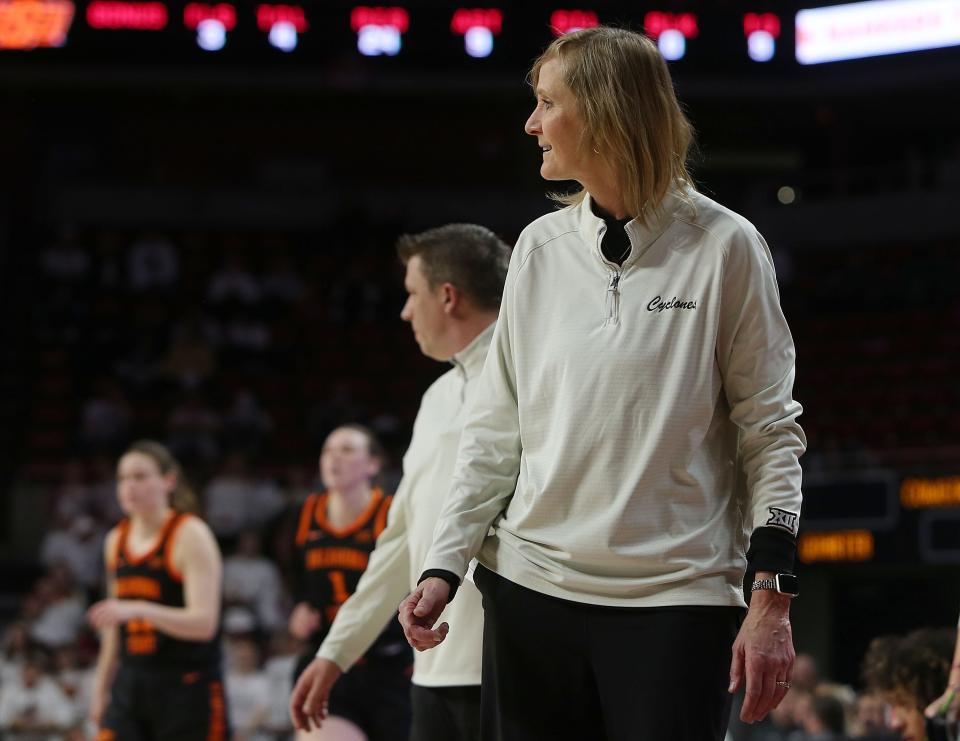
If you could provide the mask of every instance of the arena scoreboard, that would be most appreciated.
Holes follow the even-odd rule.
[[[857,563],[960,565],[960,475],[900,477],[889,472],[874,471],[830,476],[805,475],[803,506],[797,556],[803,564]]]
[[[220,56],[254,64],[287,57],[309,64],[343,63],[350,55],[437,67],[463,62],[525,64],[552,37],[605,22],[647,32],[670,62],[696,67],[810,65],[936,49],[960,49],[960,0],[879,0],[834,4],[762,1],[737,3],[646,2],[551,5],[535,2],[468,5],[411,0],[380,5],[336,2],[274,3],[89,0],[0,0],[0,65],[14,54],[57,60],[135,63],[144,61],[161,63]]]

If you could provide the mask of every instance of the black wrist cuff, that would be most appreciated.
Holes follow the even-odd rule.
[[[417,582],[418,585],[428,578],[434,577],[443,579],[450,586],[450,591],[447,600],[448,604],[453,601],[455,595],[460,584],[460,579],[452,572],[442,569],[430,569],[423,572]]]
[[[745,598],[749,602],[752,583],[757,571],[770,571],[776,573],[794,573],[794,568],[796,552],[796,537],[780,528],[770,527],[760,527],[753,532],[747,554],[747,568],[744,580],[744,590]]]

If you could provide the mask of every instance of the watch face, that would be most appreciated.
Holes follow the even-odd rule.
[[[799,593],[799,580],[797,576],[790,574],[781,573],[776,575],[777,591],[788,595],[797,596]]]

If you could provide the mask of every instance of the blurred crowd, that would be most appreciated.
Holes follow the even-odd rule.
[[[781,703],[763,722],[750,726],[740,723],[734,714],[731,720],[731,735],[734,741],[812,741],[850,739],[896,739],[898,735],[889,729],[890,719],[886,711],[886,703],[880,695],[868,688],[858,691],[849,686],[823,679],[813,657],[801,653],[796,660],[791,680],[792,686]]]
[[[21,348],[32,388],[23,455],[27,470],[61,466],[69,455],[114,455],[133,437],[162,439],[188,468],[208,477],[233,452],[245,453],[254,466],[275,469],[314,454],[331,428],[340,421],[361,421],[372,427],[395,455],[401,454],[420,393],[441,368],[422,359],[398,317],[403,298],[400,268],[390,245],[403,228],[365,215],[349,215],[323,232],[258,233],[191,230],[139,231],[64,226],[37,255],[35,285],[43,287],[45,301],[32,303],[30,346]],[[955,250],[946,241],[919,245],[803,251],[802,258],[788,245],[772,245],[784,307],[795,335],[798,357],[796,395],[809,411],[802,420],[809,444],[805,467],[820,470],[931,461],[960,442],[960,393],[951,380],[960,369],[960,345],[954,328],[960,316],[960,299],[952,279],[959,268]],[[889,301],[892,285],[898,286],[895,303]]]
[[[102,555],[104,534],[117,515],[115,505],[101,506],[95,486],[85,486],[80,465],[75,462],[68,467],[70,484],[59,489],[51,504],[62,525],[47,533],[40,548],[45,572],[20,601],[21,607],[4,630],[0,657],[0,734],[5,738],[87,738],[91,730],[86,720],[98,639],[86,621],[86,608],[102,594],[104,573]],[[294,664],[303,647],[286,629],[294,592],[287,543],[292,543],[291,526],[309,488],[284,491],[273,483],[255,480],[244,473],[244,459],[235,455],[203,489],[203,514],[218,535],[224,552],[224,596],[221,626],[226,659],[225,684],[235,741],[272,741],[288,738],[291,728],[286,710]],[[265,539],[270,544],[269,555],[264,552]]]
[[[32,303],[33,401],[25,427],[22,478],[34,486],[47,528],[36,553],[43,572],[26,593],[13,595],[17,610],[0,615],[4,627],[0,664],[0,732],[22,731],[24,738],[86,738],[86,706],[97,641],[85,621],[85,609],[103,590],[103,535],[120,517],[113,484],[116,455],[133,439],[152,436],[166,443],[183,464],[225,554],[225,601],[222,624],[227,660],[226,690],[237,741],[282,740],[290,731],[286,708],[292,667],[300,647],[285,629],[292,600],[289,527],[300,504],[317,485],[314,463],[324,436],[338,424],[357,421],[371,426],[386,444],[389,463],[380,483],[390,492],[399,478],[398,464],[421,392],[443,368],[423,360],[397,315],[404,299],[399,269],[389,247],[400,228],[351,218],[328,232],[323,250],[313,249],[314,234],[233,234],[194,231],[140,232],[64,228],[38,256],[36,267],[46,300]],[[919,445],[928,450],[960,438],[960,406],[955,383],[959,303],[945,284],[957,273],[956,252],[935,244],[924,248],[805,255],[795,266],[788,251],[775,249],[786,311],[798,338],[798,397],[812,412],[801,419],[811,441],[806,468],[825,470],[884,462],[884,456]],[[806,741],[841,738],[882,738],[892,725],[888,703],[878,695],[821,680],[810,657],[801,657],[788,698],[762,725],[730,728],[733,741]],[[908,259],[912,270],[895,307],[870,287],[887,286]],[[927,416],[913,413],[927,398],[940,398]],[[926,372],[915,378],[917,362]]]
[[[85,622],[85,609],[91,598],[79,582],[72,564],[55,557],[29,594],[15,620],[4,629],[0,650],[0,730],[10,738],[86,740],[91,730],[86,720],[98,640]],[[222,636],[226,659],[225,684],[234,741],[280,741],[292,737],[287,708],[294,665],[303,647],[286,628],[292,604],[288,582],[276,558],[263,555],[260,531],[248,530],[240,534],[225,561]],[[931,697],[910,696],[913,679],[897,680],[910,670],[893,666],[884,647],[890,638],[874,642],[864,662],[864,686],[860,690],[823,678],[812,656],[798,655],[790,689],[780,706],[759,724],[745,725],[736,720],[740,702],[735,700],[728,739],[732,741],[818,741],[850,739],[898,739],[911,720],[905,714],[919,715]],[[933,667],[928,694],[944,687],[953,644],[952,633],[927,631],[939,644],[920,660]],[[935,666],[938,649],[942,670]]]
[[[384,354],[400,350],[397,363],[412,358],[421,376],[423,369],[397,318],[402,301],[399,266],[391,252],[351,244],[349,255],[329,244],[314,250],[315,235],[230,234],[182,230],[175,234],[123,233],[105,229],[77,230],[67,227],[39,254],[37,283],[45,287],[46,301],[36,304],[30,348],[24,350],[37,355],[30,458],[42,461],[69,451],[116,454],[126,441],[146,430],[151,438],[160,436],[188,467],[212,465],[231,452],[276,454],[285,459],[319,445],[335,418],[364,419],[376,408],[382,433],[398,430],[405,407],[385,415],[383,398],[393,387],[370,384],[371,376],[383,376]],[[367,225],[364,236],[376,244],[378,229]]]

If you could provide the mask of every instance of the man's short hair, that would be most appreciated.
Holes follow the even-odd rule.
[[[870,689],[891,695],[902,694],[909,696],[916,702],[916,707],[921,710],[940,696],[948,682],[955,642],[955,632],[950,629],[923,628],[902,636],[890,635],[877,638],[871,642],[863,661],[863,678]]]
[[[497,311],[499,308],[511,251],[510,247],[489,229],[475,224],[450,224],[418,233],[401,236],[397,243],[397,254],[405,266],[414,255],[420,257],[424,275],[432,290],[448,281],[461,291],[480,309]]]

